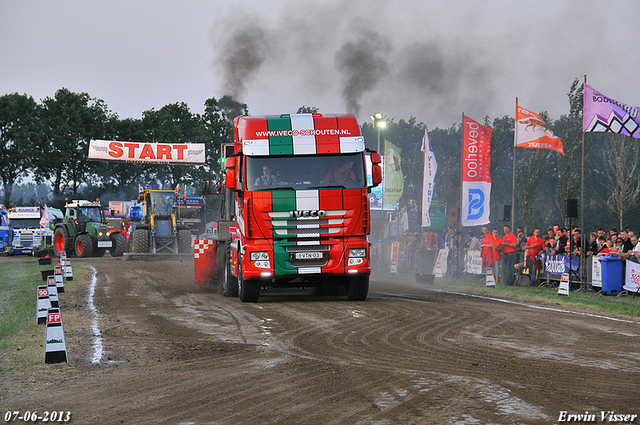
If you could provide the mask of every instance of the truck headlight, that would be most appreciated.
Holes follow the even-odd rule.
[[[365,248],[357,248],[355,249],[349,249],[349,254],[348,265],[351,266],[359,265],[364,263],[364,259],[366,258],[367,253]]]
[[[255,251],[257,252],[251,252],[250,255],[251,264],[258,268],[270,268],[270,264],[268,252],[264,251],[259,251],[261,252]]]

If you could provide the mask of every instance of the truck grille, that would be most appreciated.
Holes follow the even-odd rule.
[[[313,217],[307,217],[291,218],[288,212],[270,212],[269,215],[274,233],[274,236],[285,237],[291,236],[296,237],[316,237],[322,235],[333,236],[340,235],[343,231],[347,214],[347,210],[332,210],[326,212],[326,216],[321,218]]]

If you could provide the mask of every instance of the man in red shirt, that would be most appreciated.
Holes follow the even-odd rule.
[[[504,231],[504,235],[502,239],[502,255],[504,259],[506,272],[506,284],[511,286],[514,285],[514,264],[515,250],[517,242],[517,238],[514,234],[510,232],[510,226],[504,225],[503,229]]]
[[[493,259],[493,237],[486,226],[483,226],[482,230],[484,235],[483,244],[481,245],[482,269],[483,272],[486,272],[486,268],[492,267]]]
[[[532,236],[528,238],[525,248],[527,268],[530,270],[531,276],[531,280],[532,284],[536,284],[537,280],[537,273],[539,260],[535,257],[545,248],[545,244],[543,239],[539,237],[540,232],[539,229],[535,229]]]
[[[498,236],[498,230],[494,228],[492,232],[493,240],[493,262],[492,269],[496,284],[499,282],[500,274],[500,265],[502,246],[503,239]]]
[[[347,158],[342,161],[338,167],[332,168],[328,171],[323,180],[323,183],[327,184],[332,183],[356,183],[356,176],[353,170],[352,172],[353,163],[353,159]]]

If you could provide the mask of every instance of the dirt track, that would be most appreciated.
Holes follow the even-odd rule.
[[[90,282],[78,282],[74,293],[61,294],[61,305],[89,322],[67,336],[71,364],[47,366],[57,370],[55,382],[39,383],[43,390],[33,391],[31,374],[16,374],[5,382],[6,398],[0,401],[5,410],[72,411],[73,423],[319,424],[471,424],[556,423],[562,410],[572,414],[594,413],[600,424],[600,410],[640,415],[640,324],[534,308],[392,284],[373,283],[366,302],[348,302],[346,298],[314,297],[303,291],[261,296],[259,303],[247,304],[220,296],[213,286],[194,287],[192,262],[187,256],[173,261],[124,261],[112,258],[75,260],[74,264],[94,268],[96,279],[95,299],[100,315],[98,320],[104,352],[99,363],[90,363],[95,350],[87,303]]]

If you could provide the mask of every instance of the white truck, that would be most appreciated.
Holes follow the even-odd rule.
[[[42,238],[46,238],[51,239],[52,231],[47,227],[40,227],[41,211],[41,207],[13,207],[8,210],[8,217],[13,231],[12,254],[25,254],[36,255],[41,243]]]

